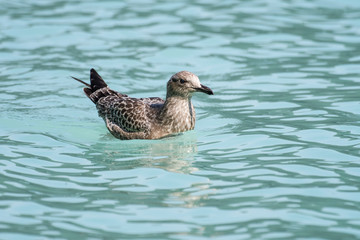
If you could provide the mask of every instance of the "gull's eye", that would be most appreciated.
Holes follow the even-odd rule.
[[[180,78],[180,83],[183,84],[186,82],[185,80],[181,79]]]

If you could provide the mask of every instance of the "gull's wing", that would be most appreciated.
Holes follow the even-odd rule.
[[[149,105],[138,99],[127,97],[119,97],[116,95],[109,95],[111,96],[104,97],[99,100],[96,105],[100,116],[107,119],[111,122],[115,124],[122,129],[127,132],[133,132],[148,131],[150,127],[149,120],[147,116],[147,112],[150,107]]]

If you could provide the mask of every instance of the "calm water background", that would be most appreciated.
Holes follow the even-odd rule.
[[[233,239],[360,239],[360,0],[218,1],[56,1],[15,1],[2,1],[0,8],[0,239]],[[214,90],[215,96],[198,94],[192,98],[198,116],[196,130],[176,137],[152,141],[119,141],[110,135],[91,102],[84,96],[81,85],[71,79],[71,75],[88,80],[90,67],[96,68],[112,88],[136,97],[165,96],[165,83],[174,72],[188,70],[198,74],[203,83]]]

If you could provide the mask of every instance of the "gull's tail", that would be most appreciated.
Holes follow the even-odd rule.
[[[83,89],[87,97],[93,101],[95,104],[99,98],[98,96],[92,96],[93,93],[100,89],[108,87],[107,86],[107,85],[100,75],[93,69],[91,69],[90,72],[90,84],[87,83],[77,78],[73,77],[72,78],[87,86],[87,87]]]

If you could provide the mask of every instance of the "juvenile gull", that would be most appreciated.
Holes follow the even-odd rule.
[[[173,75],[167,83],[167,92],[165,100],[157,97],[143,98],[132,98],[124,94],[115,91],[109,88],[105,82],[95,70],[91,68],[90,73],[90,85],[81,80],[73,77],[76,80],[87,86],[83,89],[86,95],[96,106],[99,116],[103,118],[110,133],[117,138],[122,139],[158,139],[173,134],[193,130],[195,126],[195,111],[191,101],[192,94],[195,92],[202,92],[213,96],[213,92],[210,88],[200,84],[199,78],[193,73],[186,71],[179,72]]]

